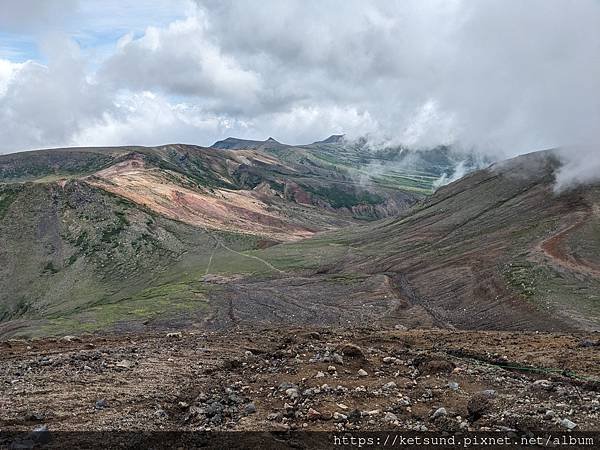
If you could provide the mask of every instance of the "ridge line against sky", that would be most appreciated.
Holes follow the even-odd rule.
[[[39,148],[81,145],[155,145],[174,141],[206,145],[229,136],[262,140],[269,136],[294,144],[312,142],[339,132],[351,137],[368,136],[372,141],[423,147],[449,143],[503,156],[574,143],[597,143],[600,118],[600,29],[600,2],[593,0],[561,0],[395,1],[383,2],[358,0],[300,1],[189,0],[119,1],[59,0],[51,3],[42,0],[0,1],[0,153]],[[587,151],[586,158],[599,159],[597,150]]]

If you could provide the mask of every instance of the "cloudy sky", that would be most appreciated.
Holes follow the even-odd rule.
[[[228,136],[262,139],[272,136],[286,143],[308,143],[338,133],[415,146],[449,143],[512,155],[560,145],[598,142],[600,115],[600,0],[409,0],[393,1],[341,0],[100,0],[0,0],[0,153],[36,148],[79,145],[157,144],[179,142],[207,145]]]

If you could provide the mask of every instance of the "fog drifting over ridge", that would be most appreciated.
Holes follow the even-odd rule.
[[[566,164],[558,179],[564,187],[574,180],[590,181],[600,174],[599,126],[600,120],[600,1],[569,0],[395,1],[384,2],[357,0],[301,1],[157,0],[144,9],[133,1],[107,1],[101,8],[88,1],[65,0],[53,11],[40,0],[12,1],[0,0],[2,11],[0,42],[0,153],[36,148],[76,145],[115,145],[184,142],[206,145],[229,136],[259,140],[271,135],[283,142],[296,144],[316,141],[334,133],[344,133],[350,138],[366,135],[374,145],[400,145],[422,148],[443,144],[476,150],[498,159],[545,148],[570,146],[564,157]],[[23,53],[22,41],[36,48],[40,56]]]

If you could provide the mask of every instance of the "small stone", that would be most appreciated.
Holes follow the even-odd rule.
[[[383,419],[385,420],[383,421],[390,423],[398,421],[398,417],[394,414],[390,412],[386,412]]]
[[[348,408],[349,407],[342,403],[337,403],[336,405],[343,410],[347,410]]]
[[[333,415],[333,419],[337,421],[345,421],[347,420],[347,416],[343,414],[336,412],[334,412]]]
[[[405,326],[400,324],[396,324],[394,328],[399,331],[407,331],[408,328]]]
[[[539,379],[541,380],[537,380],[533,383],[533,387],[536,388],[544,390],[552,390],[553,386],[553,384],[551,381],[543,379]]]
[[[128,360],[126,360],[124,359],[117,362],[115,366],[118,368],[128,369],[132,367],[133,367],[134,363]]]
[[[310,407],[307,413],[307,418],[310,420],[317,420],[321,418],[321,413],[318,411]]]
[[[354,344],[349,343],[344,345],[341,349],[341,350],[345,357],[360,359],[365,359],[365,355],[360,347]]]
[[[419,372],[423,375],[434,375],[440,373],[451,373],[454,369],[456,367],[454,363],[450,361],[442,359],[432,359],[426,360],[419,361],[417,365]]]
[[[167,338],[176,339],[182,339],[182,337],[183,337],[181,332],[169,332],[171,333],[167,333],[166,336]]]
[[[321,378],[325,377],[325,376],[324,372],[320,371],[319,370],[315,376],[315,378]]]
[[[398,362],[398,360],[397,358],[388,356],[389,357],[385,357],[382,359],[383,363],[388,364],[393,364],[397,362]]]
[[[440,407],[431,415],[431,419],[434,420],[438,418],[439,417],[446,416],[447,414],[447,412],[445,408],[444,407]]]
[[[481,395],[489,399],[492,399],[496,398],[497,394],[495,390],[491,389],[487,389],[489,390],[485,390],[481,391]]]
[[[282,416],[283,417],[281,413],[271,413],[267,416],[267,420],[272,421],[276,421],[281,420]]]
[[[206,409],[206,414],[209,416],[213,416],[217,414],[220,414],[223,410],[224,409],[222,404],[218,402],[215,401],[210,404]]]
[[[95,409],[100,410],[108,407],[108,404],[106,400],[104,399],[100,399],[95,402]]]
[[[572,430],[577,427],[577,424],[566,418],[564,418],[560,421],[560,425],[565,428],[569,430]]]
[[[336,367],[332,365],[330,365],[327,370],[327,371],[331,373],[336,372]]]
[[[459,384],[456,382],[450,381],[448,384],[448,386],[450,389],[455,391],[459,389]]]
[[[600,341],[595,341],[586,338],[581,341],[580,342],[578,345],[580,347],[586,348],[600,346]]]
[[[358,372],[357,371],[359,377],[364,377],[368,376],[368,374],[365,370],[361,369],[359,369]]]
[[[287,397],[293,400],[299,397],[299,394],[297,389],[295,388],[290,388],[285,391],[287,396]]]
[[[244,410],[246,414],[253,414],[257,412],[257,409],[254,403],[252,402],[250,403],[249,403],[244,406]]]
[[[343,357],[337,353],[334,353],[331,358],[333,362],[334,362],[338,364],[343,365]]]
[[[375,416],[380,414],[381,412],[381,410],[377,409],[374,410],[366,411],[363,412],[363,415],[370,416]]]
[[[396,383],[392,381],[389,382],[383,385],[383,389],[385,390],[389,390],[394,389],[397,387]]]
[[[26,420],[40,422],[44,420],[45,416],[43,413],[35,412],[34,412],[26,415]]]
[[[254,354],[250,351],[249,350],[245,351],[245,357],[248,358],[252,357],[253,355]]]

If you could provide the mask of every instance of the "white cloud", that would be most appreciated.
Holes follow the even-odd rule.
[[[9,83],[14,79],[20,69],[22,68],[23,64],[17,63],[12,63],[11,61],[0,59],[0,97],[4,95],[7,91]]]
[[[0,150],[13,151],[25,148],[48,147],[62,145],[69,141],[74,132],[82,128],[100,112],[110,106],[110,100],[100,87],[88,81],[85,70],[85,64],[80,58],[77,46],[63,38],[57,36],[47,39],[44,45],[51,61],[46,65],[31,61],[19,65],[17,71],[11,70],[12,76],[4,88],[4,94],[0,98],[0,122],[3,132],[3,138],[0,142]]]
[[[48,38],[48,30],[35,34],[47,62],[28,62],[20,66],[5,61],[0,67],[0,123],[4,131],[0,151],[59,145],[155,143],[185,141],[206,144],[229,135],[263,139],[270,135],[292,143],[314,141],[333,133],[366,134],[379,141],[425,146],[452,142],[505,155],[571,143],[598,141],[600,114],[600,27],[600,5],[597,1],[483,0],[477,2],[436,0],[370,1],[366,0],[206,1],[161,0],[151,8],[129,0],[124,3],[111,0],[106,8],[81,0],[77,15],[55,21],[71,39]],[[14,1],[2,5],[10,10],[2,20],[11,22],[11,30],[44,29],[41,20],[25,17]],[[112,39],[103,43],[99,57],[88,45],[95,32]],[[167,24],[158,19],[172,9]],[[82,53],[73,42],[84,40]],[[72,31],[79,18],[81,33]],[[40,17],[48,17],[41,6]]]
[[[566,148],[560,150],[556,152],[562,164],[556,175],[555,192],[561,192],[570,189],[581,184],[599,182],[600,180],[600,143],[592,146],[582,146]]]
[[[261,83],[259,75],[240,66],[235,59],[222,53],[218,46],[209,40],[202,17],[195,15],[184,20],[172,22],[167,28],[148,27],[142,37],[134,40],[130,34],[119,41],[115,54],[106,61],[100,73],[101,78],[109,81],[116,86],[140,90],[161,90],[169,94],[200,97],[209,102],[213,109],[243,110],[254,105]]]
[[[62,25],[65,18],[75,12],[79,4],[78,0],[56,0],[52,2],[45,0],[0,0],[0,28],[5,32],[37,32],[58,27]]]
[[[73,135],[70,141],[70,145],[108,146],[115,145],[122,145],[124,141],[131,145],[153,145],[171,143],[194,143],[208,139],[216,140],[220,137],[223,131],[234,126],[229,118],[212,114],[186,103],[172,104],[165,97],[149,92],[134,93],[128,92],[123,92],[116,97],[113,106],[93,122]]]

